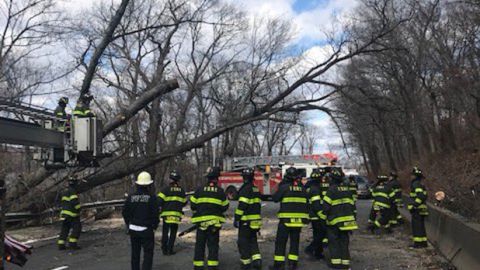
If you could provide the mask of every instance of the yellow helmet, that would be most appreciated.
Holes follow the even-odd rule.
[[[153,182],[151,175],[147,172],[143,171],[137,177],[136,185],[146,186],[152,184]]]

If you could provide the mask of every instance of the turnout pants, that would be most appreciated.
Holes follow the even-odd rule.
[[[131,242],[131,270],[151,270],[152,268],[154,249],[154,231],[151,229],[147,229],[147,230],[139,232],[131,230],[129,231]],[[144,254],[142,267],[140,268],[141,262],[140,264],[141,258],[141,251],[143,247],[143,254]]]
[[[311,223],[313,234],[313,239],[312,241],[306,249],[308,253],[309,252],[313,253],[313,255],[317,257],[321,257],[323,254],[323,242],[326,236],[326,226],[325,221],[321,220],[312,220]]]
[[[63,220],[60,235],[58,240],[57,243],[60,247],[65,245],[67,241],[67,236],[69,245],[73,247],[77,246],[77,244],[81,231],[81,224],[80,217],[75,217],[77,218],[67,218]]]
[[[162,250],[164,254],[168,253],[172,253],[173,251],[174,244],[176,239],[176,235],[178,230],[178,224],[174,223],[167,223],[165,219],[163,219],[162,238]]]
[[[299,256],[299,246],[301,227],[289,227],[283,223],[285,222],[280,221],[278,226],[275,244],[274,261],[274,268],[277,269],[283,267],[285,263],[286,257],[285,257],[287,242],[290,237],[290,249],[288,255],[288,261],[295,264],[298,262]]]
[[[334,226],[328,226],[327,230],[327,234],[329,242],[330,264],[333,268],[338,269],[349,269],[350,267],[349,239],[349,231],[341,231],[338,227]]]
[[[240,255],[240,259],[242,264],[246,267],[252,264],[257,266],[260,262],[261,258],[257,238],[258,229],[251,229],[249,222],[241,222],[239,227],[238,234],[238,240],[237,242]]]
[[[204,229],[199,227],[196,232],[196,239],[193,265],[194,263],[194,269],[204,269],[204,264],[206,247],[208,247],[208,259],[207,264],[209,269],[217,269],[219,264],[218,258],[219,246],[219,242],[220,228],[213,225]]]
[[[411,211],[412,221],[412,235],[415,248],[416,247],[426,247],[428,246],[427,241],[427,237],[425,227],[425,216],[420,214],[421,213],[417,210],[413,210]]]

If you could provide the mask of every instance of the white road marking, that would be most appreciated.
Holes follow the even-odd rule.
[[[51,269],[52,270],[62,270],[67,269],[70,267],[68,266],[63,266],[59,267]]]

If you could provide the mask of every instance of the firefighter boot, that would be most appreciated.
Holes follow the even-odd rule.
[[[65,244],[58,244],[58,250],[66,250],[66,248]]]
[[[274,262],[274,264],[270,266],[269,265],[269,270],[285,270],[285,267],[284,262]]]
[[[252,265],[253,269],[257,270],[261,270],[262,268],[262,261],[260,260],[254,260],[252,263]]]
[[[251,269],[251,264],[241,264],[241,268],[239,269],[243,270],[247,270]]]
[[[69,243],[69,249],[74,250],[78,250],[83,249],[79,246],[78,245],[75,241],[75,243]]]
[[[298,262],[296,261],[289,261],[288,264],[288,270],[297,270],[297,268]]]

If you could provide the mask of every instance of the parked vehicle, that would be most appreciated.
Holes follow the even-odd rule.
[[[355,180],[357,183],[358,187],[357,192],[358,198],[368,199],[372,197],[370,189],[371,185],[370,181],[365,177],[363,176],[357,175],[355,176]]]

